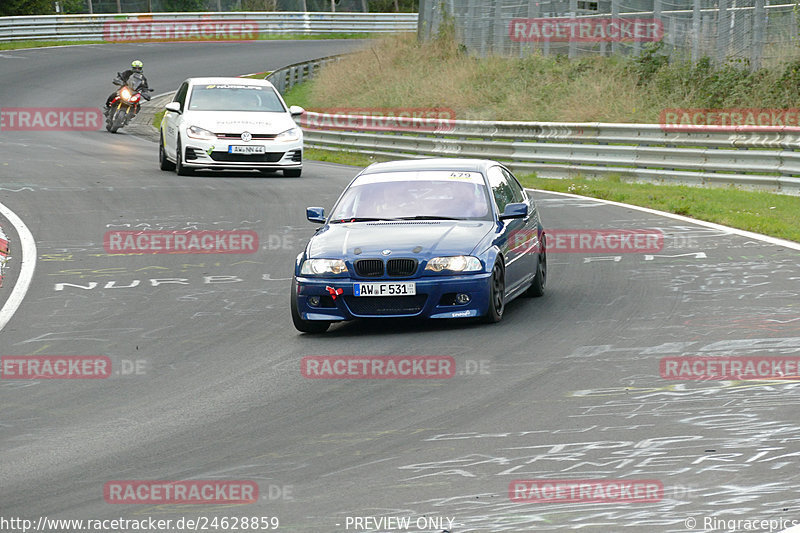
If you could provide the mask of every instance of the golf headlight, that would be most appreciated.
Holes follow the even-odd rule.
[[[472,256],[451,256],[449,257],[435,257],[428,261],[425,270],[440,272],[444,270],[459,272],[470,272],[483,270],[480,260],[476,257]]]
[[[191,138],[205,140],[212,140],[217,138],[215,134],[208,130],[195,126],[190,126],[187,130],[187,136]]]
[[[275,138],[276,141],[285,142],[296,141],[300,139],[301,129],[295,127],[278,134]]]
[[[308,259],[303,264],[301,268],[301,274],[306,275],[333,274],[338,274],[349,271],[348,270],[344,261],[339,259]]]

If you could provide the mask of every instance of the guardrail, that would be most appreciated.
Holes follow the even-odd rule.
[[[174,25],[183,21],[198,23],[209,22],[248,22],[245,30],[228,27],[218,28],[209,23],[200,31],[198,40],[212,40],[221,34],[225,37],[242,38],[237,32],[256,33],[260,36],[279,34],[321,35],[328,33],[375,33],[417,31],[417,13],[409,13],[251,12],[203,12],[199,13],[150,13],[126,14],[68,15],[0,17],[0,42],[23,40],[72,41],[109,41],[108,27],[112,24],[117,25],[124,23],[156,26],[173,24],[172,33],[176,32]],[[160,40],[150,38],[145,40]]]
[[[323,65],[337,61],[345,55],[341,54],[289,65],[282,68],[271,73],[265,78],[273,84],[281,94],[296,84],[306,81],[313,77]]]
[[[326,114],[307,111],[300,119],[306,147],[400,158],[447,156],[486,158],[501,161],[515,171],[531,171],[542,177],[558,178],[619,176],[623,178],[649,182],[697,185],[736,186],[800,195],[800,132],[796,127],[778,131],[774,128],[741,128],[737,131],[729,131],[716,127],[692,127],[690,131],[669,131],[657,124],[518,122],[496,122],[342,114]],[[341,55],[286,66],[267,77],[282,92],[313,76],[323,64],[340,59]]]
[[[505,162],[514,171],[535,171],[539,177],[565,178],[577,176],[598,177],[617,175],[624,179],[697,185],[734,185],[800,195],[800,150],[800,133],[724,132],[700,129],[690,132],[666,132],[658,125],[644,124],[497,122],[386,117],[335,115],[307,112],[301,119],[306,147],[339,150],[398,158],[414,158],[440,156],[487,158]],[[378,124],[375,128],[354,127],[353,124]]]

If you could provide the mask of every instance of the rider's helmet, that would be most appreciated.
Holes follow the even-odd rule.
[[[131,68],[133,72],[137,72],[139,73],[143,72],[143,62],[139,60],[134,60],[131,64]]]

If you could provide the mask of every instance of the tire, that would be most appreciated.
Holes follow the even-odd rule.
[[[300,177],[302,173],[302,169],[284,169],[283,172],[284,177]]]
[[[111,116],[110,121],[110,125],[107,121],[107,129],[112,133],[116,133],[119,129],[124,124],[125,120],[125,112],[122,111],[122,108],[118,108]]]
[[[177,142],[175,170],[179,176],[187,176],[193,174],[193,170],[184,166],[183,163],[183,151],[179,138]]]
[[[295,327],[298,331],[305,333],[323,333],[327,331],[331,323],[326,321],[314,321],[304,320],[300,315],[297,304],[297,283],[293,277],[290,304],[292,320]]]
[[[485,323],[497,323],[502,319],[505,306],[505,293],[504,270],[502,260],[498,260],[493,267],[490,285],[490,298],[487,313],[483,318]]]
[[[175,169],[175,164],[167,159],[164,146],[163,132],[160,136],[159,147],[159,166],[162,171],[171,171]]]
[[[544,295],[547,276],[546,235],[542,234],[540,247],[541,251],[538,255],[537,268],[534,280],[531,285],[524,294],[528,297],[540,297]]]
[[[106,113],[106,128],[108,132],[114,133],[116,131],[114,130],[112,131],[113,124],[113,120],[116,113],[114,109],[113,108],[109,108]]]

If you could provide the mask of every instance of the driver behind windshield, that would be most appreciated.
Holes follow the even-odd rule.
[[[131,64],[131,68],[119,73],[119,78],[122,82],[122,86],[126,85],[130,76],[136,73],[141,75],[142,80],[141,91],[148,91],[148,83],[146,78],[143,73],[143,62],[139,60],[134,60]],[[105,106],[107,111],[110,107],[111,103],[117,93],[115,89],[107,99]]]

